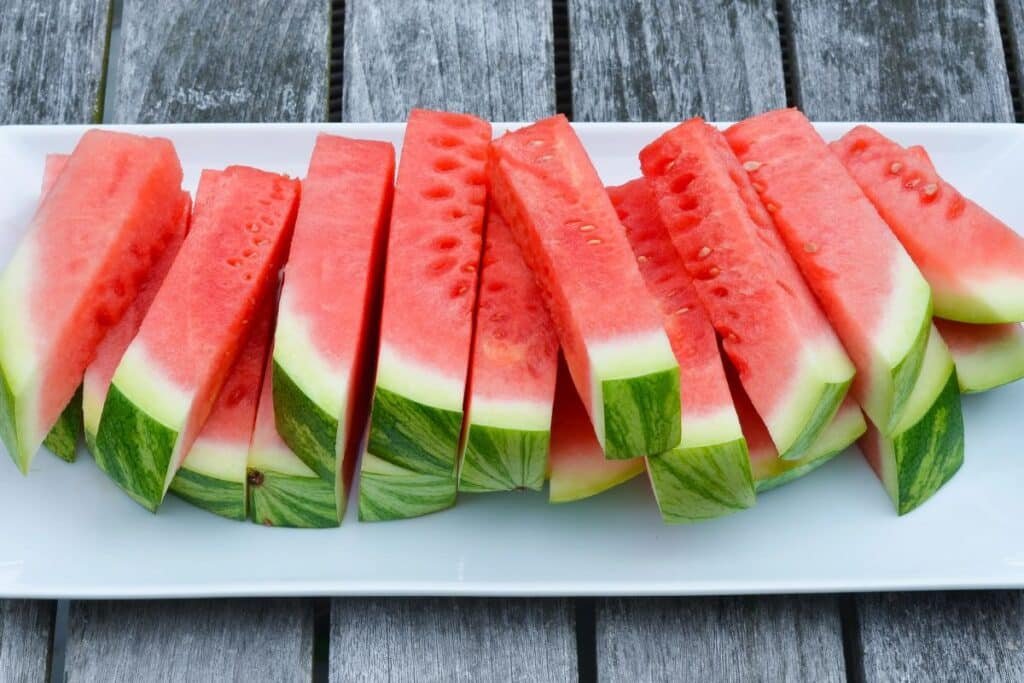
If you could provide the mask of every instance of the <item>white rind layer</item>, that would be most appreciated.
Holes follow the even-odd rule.
[[[605,431],[602,383],[611,380],[638,377],[677,368],[678,364],[666,334],[662,328],[644,333],[620,336],[613,339],[587,342],[587,350],[590,367],[590,417],[602,450],[605,445]]]
[[[909,397],[900,419],[892,433],[898,436],[918,422],[932,406],[945,387],[954,366],[953,358],[938,330],[932,324],[919,376]]]
[[[520,400],[498,399],[476,396],[471,399],[469,411],[469,424],[528,431],[550,431],[552,415],[552,402]]]
[[[97,436],[106,394],[102,383],[92,377],[88,368],[83,380],[82,391],[83,422],[85,431],[93,437]]]
[[[179,434],[187,424],[192,402],[192,393],[178,386],[172,381],[164,376],[155,362],[151,360],[142,343],[137,340],[129,345],[116,370],[112,382],[132,403],[144,411],[151,418]]]
[[[841,405],[835,416],[812,446],[806,456],[807,461],[812,461],[850,446],[865,432],[867,426],[863,414],[855,402]]]
[[[31,460],[46,436],[43,426],[37,423],[41,376],[37,347],[38,339],[33,329],[29,304],[35,254],[34,240],[29,236],[19,246],[0,279],[0,320],[3,324],[0,330],[0,368],[16,401],[14,417],[20,453],[13,454],[22,470],[26,471]]]
[[[961,390],[965,392],[974,392],[983,391],[1003,384],[1024,374],[1024,326],[1018,324],[1013,334],[994,344],[980,347],[977,351],[953,353]]]
[[[207,476],[227,481],[241,483],[245,482],[248,457],[248,444],[201,437],[196,440],[184,462],[181,468]]]
[[[260,471],[270,471],[286,475],[311,478],[319,476],[281,442],[276,444],[262,443],[258,444],[254,443],[248,454],[248,467]]]
[[[827,385],[843,384],[853,380],[855,368],[843,349],[831,336],[808,342],[801,351],[797,371],[783,394],[783,400],[779,401],[773,414],[765,417],[765,422],[780,453],[788,451],[802,434],[807,425],[808,420],[817,408]]]
[[[453,379],[404,357],[389,345],[381,342],[376,381],[376,385],[420,404],[455,412],[462,412],[465,386],[464,378]]]
[[[290,301],[289,291],[286,284],[282,296],[274,340],[274,361],[285,369],[288,375],[304,394],[326,413],[341,421],[345,413],[350,381],[350,376],[346,369],[339,369],[332,366],[316,347],[310,334],[308,321],[294,311]]]
[[[997,323],[1018,322],[1024,320],[1024,279],[1017,277],[997,276],[983,278],[959,278],[955,290],[935,287],[935,305],[936,315],[947,319],[973,323]]]
[[[684,414],[682,420],[682,440],[680,445],[682,449],[706,447],[730,442],[743,438],[742,430],[734,408],[730,405],[711,412],[700,415]]]

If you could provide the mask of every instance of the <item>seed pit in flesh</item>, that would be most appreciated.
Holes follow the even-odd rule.
[[[434,162],[434,170],[442,173],[451,171],[459,168],[463,165],[456,158],[452,157],[441,157]]]
[[[673,180],[671,186],[671,191],[677,194],[685,192],[696,176],[691,173],[682,173]]]
[[[438,147],[450,149],[459,146],[460,142],[460,138],[450,135],[439,135],[432,138],[431,143]]]
[[[498,281],[493,281],[488,283],[487,288],[489,292],[496,293],[501,291],[505,289],[506,287],[505,283]]]
[[[451,236],[445,236],[435,240],[435,247],[440,250],[450,250],[456,247],[460,244],[460,240],[458,238]]]
[[[720,286],[712,288],[711,293],[715,296],[720,298],[724,298],[728,297],[729,293],[728,289],[725,287]]]
[[[424,190],[423,195],[425,198],[433,200],[447,199],[454,196],[454,188],[444,185],[435,185]]]
[[[691,194],[686,194],[679,200],[679,209],[683,211],[691,211],[697,208],[699,204],[697,198]]]
[[[430,274],[436,276],[444,274],[453,268],[456,264],[455,259],[449,256],[445,256],[434,260],[430,263],[429,268]]]
[[[461,282],[454,284],[450,291],[450,297],[454,299],[462,296],[469,291],[469,287],[465,282]]]

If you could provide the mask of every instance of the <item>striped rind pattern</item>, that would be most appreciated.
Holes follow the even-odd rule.
[[[214,477],[183,467],[176,473],[169,490],[192,505],[229,519],[242,521],[246,519],[246,491],[245,482],[231,481]]]
[[[657,503],[664,521],[671,524],[694,522],[721,516],[752,507],[755,502],[755,493],[746,441],[741,438],[729,442],[701,447],[679,448],[647,458],[647,467]]]
[[[463,416],[462,411],[453,411],[424,404],[377,385],[374,395],[367,450],[374,455],[411,472],[454,480]]]
[[[309,467],[332,486],[339,470],[336,451],[338,424],[338,417],[329,415],[303,392],[275,356],[273,363],[273,376],[272,380],[275,420],[278,432],[290,449]]]
[[[550,431],[503,428],[471,423],[468,430],[459,475],[459,490],[467,492],[486,492],[512,490],[521,488],[539,490],[543,487],[549,455]]]
[[[83,433],[82,390],[80,386],[75,395],[62,412],[57,422],[51,429],[44,441],[44,446],[61,459],[67,462],[75,462],[77,454],[77,447]]]
[[[364,521],[381,521],[412,518],[449,508],[455,504],[457,484],[454,471],[448,475],[425,474],[404,469],[386,462],[382,463],[368,452],[364,456],[359,482],[359,520]]]
[[[605,440],[603,446],[606,459],[629,459],[649,454],[666,452],[678,446],[681,440],[680,397],[680,374],[678,366],[645,375],[606,380],[601,383],[601,389]]]
[[[269,526],[300,528],[327,528],[339,526],[340,521],[336,507],[334,484],[319,477],[304,477],[264,470],[249,472],[249,502],[250,516],[253,522]]]

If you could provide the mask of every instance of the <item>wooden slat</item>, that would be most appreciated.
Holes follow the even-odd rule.
[[[599,680],[606,681],[780,681],[784,680],[826,682],[845,680],[841,628],[837,601],[830,597],[801,597],[776,596],[747,598],[611,599],[598,601],[595,618],[597,626],[596,643]]]
[[[820,120],[882,120],[1001,121],[1013,120],[1013,108],[1000,34],[993,0],[919,0],[915,2],[899,2],[847,0],[825,3],[814,0],[791,0],[791,16],[799,104],[810,118]]]
[[[862,657],[864,681],[927,681],[950,680],[993,681],[1024,681],[1024,594],[1018,591],[1004,592],[885,594],[863,596],[858,601],[858,614],[860,623],[858,648]]]
[[[770,108],[785,106],[782,57],[773,1],[739,3],[684,1],[570,0],[574,114],[578,120],[678,120],[698,114],[717,120],[737,119]],[[602,681],[687,680],[841,680],[843,676],[842,639],[838,607],[834,599],[807,597],[710,599],[600,599],[595,609],[597,673]]]
[[[327,119],[330,9],[330,0],[247,0],[243,2],[209,2],[205,0],[133,0],[124,3],[121,32],[123,44],[110,120],[116,122],[247,121],[318,121]]]
[[[75,123],[99,121],[103,94],[101,88],[105,52],[109,27],[109,0],[66,0],[59,2],[44,0],[4,0],[0,5],[0,124],[17,123]]]
[[[459,0],[444,3],[425,0],[347,0],[346,7],[342,118],[349,121],[403,121],[411,107],[426,107],[463,111],[495,120],[530,120],[554,113],[555,102],[551,3],[547,0]],[[574,680],[576,673],[574,616],[571,604],[564,601],[517,600],[513,601],[468,600],[336,599],[332,605],[330,672],[332,680]]]
[[[0,600],[0,681],[45,681],[49,679],[50,655],[54,614],[54,603],[40,601]]]
[[[71,608],[65,668],[68,682],[85,681],[309,681],[312,675],[313,602],[262,600],[231,600],[132,602],[75,602]]]
[[[1012,121],[1013,115],[1006,65],[992,1],[921,0],[914,3],[891,3],[870,7],[854,0],[826,7],[812,0],[792,0],[793,41],[796,55],[798,100],[811,118],[847,120],[955,120]],[[854,598],[858,622],[852,630],[856,660],[850,664],[868,681],[955,680],[1021,680],[1024,676],[1024,599],[1021,592],[871,594]]]
[[[67,0],[63,2],[40,0],[6,0],[0,4],[0,124],[80,123],[98,121],[101,116],[103,63],[109,28],[109,0]],[[0,681],[45,681],[49,679],[55,603],[46,601],[0,600]]]
[[[698,115],[715,120],[733,120],[767,109],[786,106],[781,53],[773,0],[754,0],[742,3],[731,0],[570,0],[569,9],[574,116],[578,120],[678,120]]]
[[[564,600],[396,599],[336,600],[331,613],[330,681],[487,681],[508,680],[533,682],[577,680],[576,652],[571,603]]]
[[[428,0],[347,0],[346,9],[342,119],[350,121],[403,121],[411,107],[438,108],[472,113],[493,120],[532,120],[553,112],[555,103],[551,5],[549,0],[508,0],[502,3],[485,0],[455,0],[447,3]]]

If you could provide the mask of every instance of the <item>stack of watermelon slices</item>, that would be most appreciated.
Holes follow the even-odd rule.
[[[181,187],[181,166],[168,140],[90,130],[70,156],[51,155],[33,224],[0,282],[0,434],[19,467],[26,470],[40,443],[72,460],[81,429],[98,465],[137,502],[156,511],[167,491],[223,517],[276,526],[329,527],[340,525],[360,453],[359,516],[364,521],[413,517],[448,508],[463,494],[541,488],[549,478],[551,503],[590,497],[647,472],[661,516],[668,523],[700,521],[752,507],[756,495],[810,473],[857,441],[902,515],[930,499],[959,469],[965,445],[959,394],[990,389],[1024,376],[1024,239],[944,182],[922,147],[905,148],[862,125],[829,146],[795,109],[765,113],[720,132],[697,118],[670,129],[639,153],[643,178],[607,189],[565,117],[545,119],[492,141],[489,123],[468,115],[417,110],[410,114],[397,181],[391,144],[320,135],[304,183],[244,166],[203,172],[194,208]],[[55,297],[61,302],[41,319],[31,304]]]

